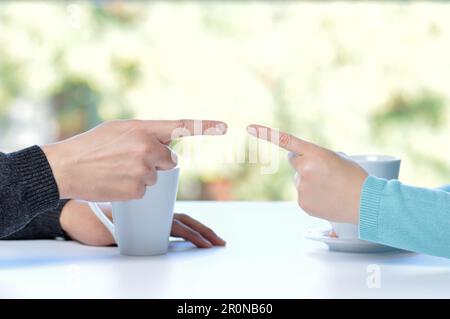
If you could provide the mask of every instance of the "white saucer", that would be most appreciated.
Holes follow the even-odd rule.
[[[306,237],[308,239],[325,243],[328,247],[330,251],[346,252],[359,253],[378,253],[394,251],[400,251],[400,249],[388,246],[373,243],[365,241],[358,239],[343,239],[329,236],[331,229],[313,229],[307,231]]]

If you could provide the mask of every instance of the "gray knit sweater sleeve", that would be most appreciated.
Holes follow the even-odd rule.
[[[45,155],[39,146],[33,146],[17,152],[6,154],[0,153],[0,238],[10,238],[22,234],[23,238],[43,237],[41,235],[53,233],[57,236],[61,233],[58,216],[65,202],[59,200],[59,192],[50,166]]]
[[[71,239],[64,231],[61,227],[60,220],[61,212],[64,206],[69,200],[61,200],[56,208],[42,213],[33,218],[29,223],[19,230],[7,236],[0,239],[1,240],[17,240],[40,239],[54,239],[58,238],[65,239]]]

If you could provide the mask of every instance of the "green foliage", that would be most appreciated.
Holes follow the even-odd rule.
[[[140,69],[140,65],[139,61],[130,59],[118,58],[117,57],[112,59],[112,64],[113,68],[117,74],[117,76],[122,87],[129,88],[137,84],[141,76]]]
[[[88,129],[100,123],[101,120],[98,113],[98,106],[101,98],[99,92],[93,85],[93,84],[84,79],[76,77],[68,77],[63,79],[61,85],[55,89],[51,97],[55,113],[57,115],[61,128],[66,132],[62,135],[72,135]]]
[[[435,154],[430,154],[426,152],[420,152],[414,148],[410,148],[409,153],[410,157],[414,160],[416,164],[424,167],[431,173],[437,174],[443,177],[450,178],[450,167],[447,160],[438,159]]]
[[[131,27],[135,23],[138,21],[141,15],[140,14],[139,7],[136,7],[132,4],[128,4],[128,5],[118,1],[108,1],[94,5],[91,7],[92,11],[93,19],[97,24],[99,26],[107,28],[109,26]]]
[[[445,115],[445,107],[443,99],[437,95],[429,92],[425,92],[416,96],[407,96],[404,94],[398,93],[393,95],[382,109],[382,110],[374,114],[371,120],[376,134],[387,127],[392,127],[405,126],[411,128],[417,128],[418,125],[425,125],[434,129],[441,127],[446,122]]]
[[[202,11],[202,21],[204,26],[207,31],[220,36],[235,36],[237,33],[237,26],[230,24],[229,19],[226,15],[224,15],[222,10],[213,5],[215,3],[206,3],[206,5]]]
[[[399,151],[401,148],[406,155],[409,161],[414,163],[414,166],[417,171],[425,172],[428,176],[433,175],[440,176],[443,180],[450,179],[450,169],[447,160],[441,159],[439,153],[432,153],[426,148],[420,148],[414,136],[419,137],[427,132],[444,129],[447,122],[447,109],[443,98],[436,94],[428,91],[424,91],[420,94],[414,95],[409,95],[398,93],[393,95],[381,109],[371,117],[372,130],[375,140],[381,144],[383,143],[397,141]]]
[[[10,59],[7,55],[4,49],[0,45],[0,133],[8,128],[9,124],[6,120],[6,115],[9,109],[8,106],[10,102],[15,98],[13,97],[20,95],[22,89],[21,84],[23,79],[22,78],[21,66],[20,62]]]
[[[242,164],[242,175],[233,179],[233,193],[235,199],[244,200],[251,198],[253,200],[287,200],[291,199],[294,192],[293,190],[292,183],[294,173],[284,159],[281,159],[279,168],[276,172],[276,174],[261,174],[261,164]]]
[[[21,84],[23,81],[20,62],[9,58],[5,51],[0,46],[0,103],[5,109],[5,105],[14,97],[17,96],[21,93],[22,89]],[[0,106],[0,111],[2,110],[2,106]]]

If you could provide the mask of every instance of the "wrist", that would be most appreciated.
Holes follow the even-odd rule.
[[[383,179],[372,176],[368,176],[362,188],[359,212],[359,217],[360,239],[368,239],[375,240],[378,235],[378,223],[380,210],[380,206],[384,189],[388,181]]]
[[[61,211],[59,219],[60,226],[63,231],[69,239],[74,240],[80,240],[79,235],[80,229],[86,228],[86,224],[84,224],[85,214],[87,206],[85,202],[74,200],[73,199],[68,201]]]
[[[114,244],[114,240],[109,232],[92,212],[87,203],[83,201],[74,200],[70,200],[64,207],[61,213],[59,222],[62,230],[64,231],[68,238],[89,245],[102,246]],[[111,208],[109,204],[105,204],[100,206],[107,216],[111,219]]]
[[[74,200],[71,200],[66,203],[62,209],[59,217],[59,221],[61,229],[70,237],[70,232],[71,228],[70,226],[71,224],[69,211],[73,209],[74,204]]]
[[[352,197],[353,199],[352,208],[350,211],[351,213],[349,217],[349,221],[347,222],[354,224],[359,224],[360,216],[360,207],[362,194],[365,182],[367,178],[368,174],[365,172],[361,172],[356,181],[355,193]]]
[[[62,150],[64,144],[60,143],[55,143],[42,146],[41,148],[46,156],[52,170],[58,188],[59,194],[61,199],[70,198],[72,193],[71,189],[70,180],[67,176],[68,176],[69,169],[70,165],[68,165],[67,153]]]

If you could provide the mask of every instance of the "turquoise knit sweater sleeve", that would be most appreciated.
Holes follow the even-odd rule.
[[[440,189],[446,191],[446,192],[450,192],[450,185],[447,185],[443,186],[437,189]]]
[[[365,181],[362,191],[360,205],[360,223],[359,230],[361,239],[391,246],[411,251],[450,258],[450,186],[437,189],[431,189],[421,188],[405,185],[397,180],[387,180],[369,176]]]

